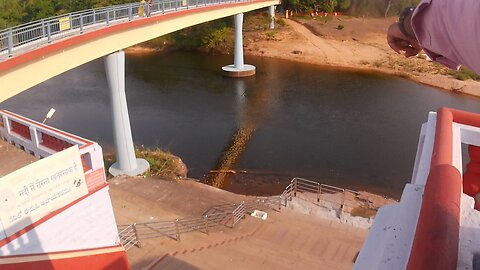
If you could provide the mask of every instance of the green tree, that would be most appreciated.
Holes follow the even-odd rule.
[[[206,34],[202,39],[202,45],[209,49],[214,49],[225,44],[227,40],[227,29],[224,25],[220,27],[215,29],[210,30],[210,33]]]
[[[349,9],[351,5],[351,0],[338,0],[337,10],[338,9],[340,11],[345,11]]]
[[[28,0],[25,7],[25,12],[26,14],[23,19],[24,22],[34,21],[40,19],[47,18],[56,15],[56,14],[54,6],[55,6],[53,1],[45,0]]]
[[[337,0],[320,0],[320,4],[319,6],[321,10],[327,12],[331,12],[335,11],[335,7],[337,6]]]
[[[61,14],[71,12],[83,10],[92,8],[93,6],[93,0],[58,0],[52,2],[56,2],[56,7],[55,5],[56,12],[57,14]]]
[[[24,7],[22,6],[18,0],[1,0],[0,3],[0,29],[2,29],[10,27],[22,23],[22,20],[25,15]]]

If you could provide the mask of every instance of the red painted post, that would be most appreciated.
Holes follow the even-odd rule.
[[[432,168],[425,187],[422,205],[418,221],[414,240],[407,267],[408,270],[424,270],[428,269],[445,270],[456,269],[458,256],[459,234],[460,212],[461,178],[459,171],[451,165],[443,164]]]
[[[464,173],[463,180],[463,189],[464,193],[474,198],[475,198],[475,209],[480,210],[480,201],[478,201],[476,197],[480,192],[480,147],[472,145],[468,145],[468,149],[470,161],[467,166],[466,172]]]
[[[462,178],[459,171],[452,165],[453,155],[452,151],[453,147],[453,139],[452,130],[454,118],[458,116],[457,112],[446,108],[440,108],[437,113],[437,118],[434,147],[432,154],[430,173],[427,180],[424,190],[422,205],[418,219],[415,235],[407,267],[408,270],[417,270],[432,269],[445,270],[456,269],[458,257],[459,234],[460,218],[460,203]]]

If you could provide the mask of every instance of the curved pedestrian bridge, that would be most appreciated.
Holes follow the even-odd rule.
[[[150,6],[138,3],[134,3],[72,13],[29,23],[0,31],[0,83],[2,87],[0,91],[0,102],[5,100],[37,84],[71,69],[93,60],[139,43],[191,26],[213,20],[279,4],[279,1],[219,0],[169,0],[165,1],[155,1]]]

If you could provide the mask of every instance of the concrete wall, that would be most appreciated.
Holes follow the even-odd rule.
[[[108,190],[108,186],[104,188],[94,193],[75,204],[67,208],[57,215],[36,226],[31,230],[12,241],[0,247],[0,256],[4,256],[46,253],[97,248],[119,245],[118,233]]]

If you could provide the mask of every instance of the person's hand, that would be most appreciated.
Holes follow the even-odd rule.
[[[413,38],[408,37],[402,33],[397,22],[389,26],[387,34],[387,40],[389,45],[392,49],[398,53],[405,52],[405,57],[409,57],[417,55],[422,49],[417,40]]]

